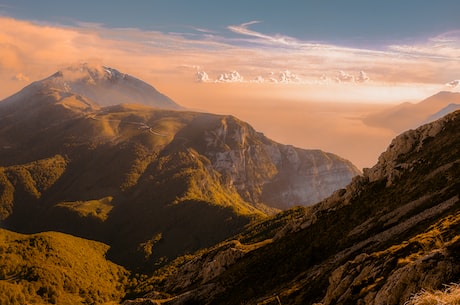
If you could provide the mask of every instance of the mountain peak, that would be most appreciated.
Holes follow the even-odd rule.
[[[11,97],[6,99],[12,103],[15,99],[24,100],[25,96],[29,100],[38,93],[42,93],[59,92],[59,95],[75,95],[89,100],[95,103],[99,106],[109,106],[121,104],[140,104],[158,108],[178,110],[183,109],[181,106],[146,82],[110,67],[85,63],[81,64],[73,65],[64,68],[44,79],[33,83]]]
[[[182,107],[147,83],[134,77],[110,67],[85,63],[72,65],[61,70],[49,77],[41,81],[44,86],[87,97],[102,106],[107,106],[119,104],[141,104],[160,108],[171,109],[181,109]]]
[[[72,65],[62,69],[55,73],[49,78],[55,80],[59,79],[65,82],[73,82],[80,81],[85,82],[89,85],[97,85],[98,82],[105,81],[120,81],[129,78],[129,75],[121,72],[113,68],[100,65],[96,65],[87,63],[81,63],[83,64]]]

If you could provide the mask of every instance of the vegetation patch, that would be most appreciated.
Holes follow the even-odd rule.
[[[119,302],[124,295],[124,287],[128,280],[128,272],[123,268],[105,259],[105,254],[108,249],[107,245],[61,233],[51,232],[28,235],[24,235],[5,230],[0,228],[0,305],[31,304],[110,304],[110,302]]]
[[[81,201],[67,202],[62,202],[56,205],[58,207],[64,208],[76,213],[82,217],[92,217],[97,218],[103,221],[107,219],[109,214],[113,207],[111,203],[114,197],[109,196],[98,200]]]
[[[445,290],[422,290],[418,293],[412,296],[408,301],[403,304],[406,305],[428,305],[451,304],[460,304],[460,284],[452,283],[453,284],[445,285]]]

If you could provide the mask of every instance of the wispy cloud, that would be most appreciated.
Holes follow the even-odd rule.
[[[458,80],[454,80],[449,82],[445,84],[446,86],[451,88],[455,88],[460,86],[460,79]]]
[[[213,30],[204,28],[191,26],[190,28],[194,29],[195,31],[207,34],[216,34],[217,32]]]
[[[453,79],[457,79],[460,68],[460,31],[453,31],[429,38],[422,42],[400,45],[395,44],[377,50],[345,47],[338,45],[301,40],[281,34],[269,34],[254,30],[263,21],[255,20],[238,25],[232,25],[227,28],[232,34],[212,29],[190,27],[190,32],[176,33],[166,33],[159,31],[146,31],[134,28],[108,28],[101,24],[75,23],[74,27],[41,24],[0,17],[0,84],[0,97],[10,94],[20,88],[20,73],[32,80],[44,77],[66,64],[95,58],[107,65],[113,65],[122,70],[142,77],[148,81],[172,86],[177,82],[216,82],[220,83],[235,82],[262,84],[328,85],[339,82],[359,86],[368,86],[377,84],[404,85],[437,84],[441,86]]]
[[[436,59],[455,60],[460,60],[460,30],[456,30],[441,34],[434,37],[430,38],[425,42],[408,45],[393,45],[389,46],[389,49],[410,56],[415,56],[419,57]]]
[[[17,81],[24,82],[29,82],[30,80],[30,78],[21,72],[19,72],[19,73],[15,75],[12,79]]]
[[[227,27],[231,32],[255,38],[258,40],[247,40],[255,43],[272,45],[273,46],[297,46],[297,47],[302,45],[302,43],[296,39],[288,36],[282,35],[269,35],[258,32],[250,29],[249,26],[256,24],[261,23],[261,21],[254,20],[254,21],[247,22],[239,25],[231,25]]]

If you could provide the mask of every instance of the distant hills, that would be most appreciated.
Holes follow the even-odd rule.
[[[424,124],[432,122],[441,118],[447,115],[448,114],[460,109],[460,104],[451,103],[437,112],[431,115],[425,119],[425,121],[421,122]]]
[[[372,114],[366,117],[363,121],[368,125],[390,129],[398,133],[402,132],[409,129],[413,129],[423,124],[431,122],[455,110],[460,108],[460,93],[456,92],[442,91],[418,103],[404,103],[390,108],[377,113]]]
[[[210,246],[237,233],[253,221],[294,205],[310,205],[328,196],[351,181],[360,172],[353,164],[333,154],[315,150],[306,150],[276,143],[235,117],[179,110],[177,104],[167,104],[169,109],[146,106],[144,102],[152,95],[151,101],[157,101],[156,90],[135,79],[110,68],[97,69],[83,65],[78,69],[65,70],[41,81],[36,82],[0,103],[0,218],[3,227],[25,233],[53,230],[104,242],[111,246],[108,256],[117,262],[132,269],[154,269],[179,255]],[[105,106],[107,96],[117,95],[119,90],[126,96],[130,96],[133,104],[120,104]],[[140,99],[149,89],[152,94]]]

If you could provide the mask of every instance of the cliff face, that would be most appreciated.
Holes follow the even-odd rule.
[[[159,271],[156,277],[166,276],[166,281],[158,282],[152,278],[151,283],[157,289],[177,296],[166,304],[183,304],[194,301],[203,304],[233,304],[240,303],[283,304],[402,304],[420,290],[439,289],[444,284],[460,281],[460,136],[460,112],[455,112],[438,121],[407,132],[396,138],[374,167],[365,171],[363,176],[357,177],[346,187],[320,203],[309,207],[290,210],[250,226],[232,241],[218,245],[207,251],[203,251],[188,260],[178,261],[167,270],[176,270],[168,275]],[[211,261],[215,272],[206,276],[196,270],[206,270]],[[186,274],[196,274],[185,286],[179,284]]]
[[[365,170],[364,174],[371,182],[386,178],[388,186],[392,184],[394,179],[401,175],[404,171],[413,170],[417,162],[424,161],[419,159],[413,159],[403,160],[402,158],[409,153],[415,154],[421,151],[425,142],[439,134],[442,130],[446,122],[441,119],[430,124],[424,125],[415,130],[410,130],[402,134],[394,139],[386,151],[380,155],[378,162],[373,168]]]
[[[359,174],[359,170],[351,163],[333,154],[317,150],[306,150],[274,142],[257,132],[249,125],[231,116],[226,116],[210,125],[210,129],[204,129],[202,134],[204,138],[195,145],[191,144],[200,153],[204,155],[211,161],[213,168],[221,174],[221,181],[227,186],[236,190],[243,199],[256,205],[262,203],[271,207],[283,209],[298,205],[311,205],[330,195],[336,190],[345,186],[355,176]]]

